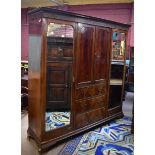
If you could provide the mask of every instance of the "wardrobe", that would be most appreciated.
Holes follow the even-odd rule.
[[[29,67],[28,74],[29,78],[28,82],[29,92],[29,98],[28,129],[27,133],[29,138],[33,138],[37,144],[40,152],[46,152],[51,146],[60,141],[75,135],[111,120],[123,116],[122,109],[122,98],[124,81],[124,63],[125,47],[124,50],[124,54],[121,53],[119,48],[115,47],[119,52],[114,55],[119,55],[115,61],[119,63],[122,62],[123,64],[122,76],[118,79],[121,80],[121,84],[117,81],[121,87],[117,87],[116,91],[120,97],[118,102],[113,104],[111,100],[116,95],[111,95],[112,70],[113,58],[113,35],[114,31],[123,32],[126,38],[129,25],[119,23],[112,21],[97,18],[49,8],[40,8],[29,11],[29,19]],[[112,93],[116,93],[114,89]]]

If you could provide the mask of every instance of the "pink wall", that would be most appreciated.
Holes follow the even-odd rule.
[[[131,17],[132,5],[130,4],[107,4],[103,5],[104,4],[100,5],[92,5],[76,6],[69,6],[66,10],[74,12],[81,14],[92,16],[96,17],[110,20],[123,23],[128,24],[130,23]]]
[[[110,20],[127,24],[131,24],[131,29],[130,27],[129,31],[127,46],[127,58],[129,54],[128,51],[130,50],[128,50],[130,46],[134,46],[134,30],[133,26],[134,16],[133,18],[134,13],[133,4],[107,4],[103,5],[103,4],[101,5],[90,5],[72,6],[66,6],[65,5],[64,10],[73,12],[86,15],[102,18]],[[27,60],[28,54],[28,26],[26,12],[27,14],[27,9],[22,9],[22,33],[21,31],[22,39],[22,44],[21,42],[22,48],[22,60],[25,59]]]
[[[81,14],[92,16],[96,17],[110,20],[126,24],[131,24],[131,23],[133,20],[133,13],[134,9],[133,8],[133,4],[106,4],[104,5],[94,5],[76,6],[70,6],[65,9],[67,11],[69,11]],[[134,33],[133,28],[133,23],[132,26],[129,30],[127,43],[126,56],[128,59],[129,57],[129,53],[131,44],[133,47],[133,34]]]
[[[28,60],[28,28],[29,24],[28,26],[27,13],[28,9],[22,9],[21,12],[21,60]]]
[[[131,21],[131,25],[130,38],[130,46],[133,47],[134,47],[134,6],[133,4],[132,11]]]

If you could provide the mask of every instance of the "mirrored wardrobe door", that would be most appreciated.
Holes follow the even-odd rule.
[[[126,34],[127,33],[123,32],[115,31],[117,32],[113,32],[113,36],[111,37],[113,38],[112,43],[112,60],[116,60],[114,61],[120,60],[124,61],[125,51],[126,36]]]
[[[49,131],[64,127],[65,126],[70,125],[71,121],[71,102],[72,74],[72,67],[73,45],[73,28],[71,25],[61,24],[52,22],[48,24],[47,39],[47,59],[46,80],[46,103],[45,124],[45,131]]]

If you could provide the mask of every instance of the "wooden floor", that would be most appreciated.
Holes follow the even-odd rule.
[[[26,112],[21,115],[21,155],[39,155],[38,150],[37,152],[37,147],[35,143],[32,139],[28,140],[27,137],[28,120],[28,115]],[[126,95],[126,98],[124,102],[123,103],[123,112],[125,116],[127,116],[132,117],[132,113],[133,99],[133,93],[129,93],[129,91]],[[43,154],[44,155],[57,155],[63,147],[67,141],[64,142],[54,147],[49,151],[48,152]]]

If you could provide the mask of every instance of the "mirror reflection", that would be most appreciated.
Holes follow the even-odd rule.
[[[125,33],[119,32],[113,32],[113,37],[112,52],[112,59],[115,60],[124,60],[125,50]]]
[[[48,37],[56,37],[69,38],[73,38],[73,27],[69,25],[61,24],[51,23],[48,25],[47,36]]]
[[[47,93],[46,102],[45,125],[45,131],[49,131],[52,130],[69,125],[70,124],[71,116],[71,92],[72,84],[71,80],[72,70],[72,65],[73,41],[73,27],[69,25],[52,23],[48,23],[47,38],[47,60],[46,81],[46,89]]]

